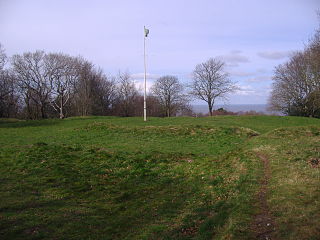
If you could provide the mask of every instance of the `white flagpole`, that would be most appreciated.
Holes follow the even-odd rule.
[[[146,34],[145,25],[144,27],[144,121],[147,121],[147,117],[146,104],[146,52],[145,54],[146,50]]]

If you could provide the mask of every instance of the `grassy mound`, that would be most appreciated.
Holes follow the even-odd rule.
[[[263,116],[234,117],[151,119],[145,124],[140,118],[95,117],[58,120],[28,121],[1,121],[0,126],[0,225],[0,234],[5,239],[215,239],[248,239],[250,235],[250,222],[255,211],[252,207],[255,193],[258,187],[261,164],[256,157],[256,152],[266,152],[272,159],[272,167],[275,175],[272,181],[272,194],[269,201],[277,207],[271,209],[278,218],[277,223],[284,226],[279,231],[284,237],[291,225],[285,221],[297,221],[291,211],[286,209],[277,196],[292,196],[292,206],[298,204],[294,199],[296,185],[283,184],[284,166],[287,166],[285,174],[302,174],[305,178],[312,173],[309,184],[307,201],[313,201],[320,196],[314,185],[319,173],[317,167],[312,166],[318,157],[315,153],[318,149],[316,144],[319,139],[319,129],[311,126],[319,124],[317,119],[268,117]],[[298,149],[287,154],[293,143]],[[317,210],[316,204],[306,212]],[[298,231],[291,236],[300,236],[302,230]],[[303,181],[298,189],[303,192]],[[284,187],[281,195],[278,186]],[[309,171],[305,173],[300,170],[305,168]]]

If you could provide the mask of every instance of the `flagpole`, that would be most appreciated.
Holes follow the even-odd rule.
[[[147,121],[146,103],[146,52],[145,54],[146,50],[146,34],[145,25],[144,28],[144,121]]]

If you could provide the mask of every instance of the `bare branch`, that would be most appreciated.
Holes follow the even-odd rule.
[[[188,100],[183,92],[184,89],[182,85],[179,81],[177,77],[173,76],[164,76],[158,79],[157,79],[151,89],[151,92],[156,96],[165,112],[167,117],[171,116],[178,111],[181,107],[186,105],[188,104]]]
[[[190,94],[195,97],[206,102],[207,102],[209,110],[210,115],[212,116],[212,112],[214,103],[217,98],[221,98],[225,97],[227,93],[233,92],[236,88],[233,82],[229,79],[228,75],[224,70],[224,64],[221,60],[211,58],[207,61],[196,66],[193,72],[193,79],[192,83],[190,87],[191,89]]]

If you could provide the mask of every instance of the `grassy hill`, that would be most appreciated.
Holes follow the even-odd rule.
[[[280,239],[316,239],[320,234],[320,190],[319,186],[320,180],[320,120],[310,118],[267,116],[223,116],[203,118],[152,118],[146,123],[139,118],[93,117],[59,120],[19,121],[12,119],[0,119],[0,236],[4,239],[255,239],[260,230],[255,227],[257,216],[264,211],[257,197],[266,168],[261,160],[261,155],[268,159],[270,173],[265,198],[273,229],[271,234]]]

